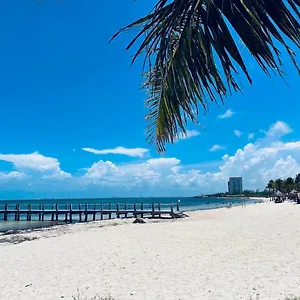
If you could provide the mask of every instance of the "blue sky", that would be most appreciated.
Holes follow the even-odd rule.
[[[190,195],[225,190],[228,176],[243,175],[245,188],[262,188],[271,177],[294,176],[300,169],[299,76],[284,53],[283,57],[287,84],[278,77],[267,78],[258,68],[245,51],[244,55],[252,73],[254,86],[244,83],[243,95],[237,93],[228,98],[225,105],[211,105],[209,113],[205,116],[200,110],[199,121],[205,128],[191,124],[188,128],[190,132],[189,138],[181,139],[172,145],[168,145],[166,156],[158,156],[154,147],[145,141],[146,110],[144,106],[145,94],[139,88],[141,84],[141,67],[139,63],[130,68],[130,57],[132,53],[124,50],[133,33],[123,35],[112,43],[108,44],[110,37],[121,27],[147,12],[153,2],[124,0],[119,2],[109,2],[73,0],[53,1],[26,1],[19,0],[12,2],[0,2],[0,34],[2,42],[0,50],[0,94],[2,107],[0,113],[0,198],[50,197],[153,196]]]

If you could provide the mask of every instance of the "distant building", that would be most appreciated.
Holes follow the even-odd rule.
[[[228,183],[228,190],[229,194],[234,195],[242,194],[243,192],[243,182],[242,177],[230,177]]]

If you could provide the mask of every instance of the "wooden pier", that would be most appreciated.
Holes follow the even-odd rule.
[[[23,220],[30,221],[63,221],[67,223],[71,223],[74,221],[83,222],[108,219],[119,218],[139,217],[144,218],[144,217],[159,218],[166,217],[177,218],[182,216],[179,205],[179,201],[174,205],[173,203],[169,204],[153,203],[149,204],[141,203],[129,203],[89,204],[53,204],[49,205],[45,204],[29,204],[24,207],[24,205],[17,204],[13,206],[8,204],[0,205],[0,220],[6,221],[11,220],[19,221]]]

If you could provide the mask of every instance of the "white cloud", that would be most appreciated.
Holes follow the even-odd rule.
[[[6,173],[0,172],[0,180],[13,179],[21,179],[26,177],[27,176],[23,173],[15,171],[10,171],[12,172]]]
[[[17,169],[24,169],[22,168],[44,171],[56,169],[59,167],[59,163],[57,159],[49,157],[46,157],[36,152],[33,153],[29,154],[0,154],[0,160],[12,163]]]
[[[255,135],[254,133],[250,133],[249,135],[248,133],[248,138],[249,140],[254,139]]]
[[[61,170],[55,170],[54,173],[48,174],[49,175],[44,175],[40,178],[47,179],[58,179],[58,180],[66,178],[72,178],[72,175],[69,173],[65,172]]]
[[[174,158],[156,158],[147,160],[146,163],[150,166],[154,167],[154,168],[169,167],[175,166],[179,164],[180,162],[180,160],[176,158],[172,157]]]
[[[213,145],[210,149],[210,152],[214,152],[219,150],[223,150],[227,148],[221,145],[215,144],[217,145]]]
[[[289,155],[285,158],[281,158],[277,160],[274,164],[272,168],[266,169],[264,171],[263,175],[265,182],[272,178],[282,178],[293,177],[297,174],[298,174],[300,169],[299,160],[298,162],[291,156]]]
[[[228,109],[225,113],[218,116],[219,119],[224,119],[232,117],[235,113],[230,109]]]
[[[266,183],[272,178],[282,178],[295,175],[300,172],[300,141],[294,142],[270,141],[267,136],[265,139],[252,143],[246,144],[243,148],[239,149],[232,155],[225,154],[217,170],[203,173],[201,170],[201,164],[188,167],[183,164],[178,158],[164,158],[150,159],[142,163],[134,164],[117,165],[111,162],[105,162],[101,161],[87,170],[85,177],[90,180],[93,179],[92,183],[100,186],[109,185],[121,188],[121,190],[125,188],[138,193],[149,190],[151,194],[158,195],[165,193],[180,195],[191,195],[199,193],[207,193],[221,191],[226,191],[227,185],[228,177],[233,176],[243,176],[244,180],[244,185],[246,189],[254,189],[258,188],[263,189]],[[220,149],[221,145],[215,145],[214,150]]]
[[[105,161],[101,160],[96,163],[94,163],[91,167],[86,169],[86,173],[82,178],[92,180],[93,183],[97,183],[97,180],[104,181],[106,185],[108,181],[109,182],[127,183],[127,185],[134,186],[146,181],[150,184],[158,183],[158,180],[165,174],[172,173],[178,170],[178,165],[180,164],[180,160],[173,158],[158,158],[154,159],[150,159],[142,163],[136,163],[121,165],[118,166],[110,161]]]
[[[277,122],[271,125],[269,129],[266,133],[266,136],[271,137],[280,138],[280,137],[292,132],[292,130],[286,123],[281,121],[277,121]]]
[[[94,178],[92,179],[99,178],[109,175],[115,175],[119,173],[119,169],[116,165],[109,161],[104,162],[104,161],[101,160],[96,163],[95,163],[89,168],[88,168],[86,173],[84,176],[88,178]]]
[[[29,154],[0,154],[0,160],[12,163],[14,168],[19,171],[26,173],[31,172],[41,172],[46,174],[43,176],[53,176],[54,174],[58,177],[71,177],[71,175],[61,170],[59,161],[55,158],[44,156],[36,152]],[[20,174],[22,173],[16,172]]]
[[[140,158],[144,157],[145,154],[149,152],[149,149],[141,148],[127,148],[120,146],[113,149],[107,149],[99,150],[91,148],[82,148],[84,151],[96,154],[114,154],[125,155],[133,157],[140,157]]]
[[[233,153],[224,155],[221,161],[215,162],[210,166],[210,162],[186,165],[177,157],[164,157],[148,159],[138,163],[128,163],[124,164],[101,160],[84,169],[84,173],[75,177],[61,170],[58,159],[44,156],[38,153],[16,155],[12,154],[7,155],[1,154],[0,159],[11,162],[15,170],[8,173],[0,172],[0,178],[1,190],[16,188],[16,182],[25,182],[21,189],[41,190],[42,195],[46,191],[68,190],[69,195],[80,197],[83,192],[85,196],[113,196],[137,196],[141,195],[156,196],[184,195],[188,196],[203,193],[226,191],[229,176],[243,176],[245,189],[263,188],[270,179],[282,178],[295,175],[300,172],[300,141],[283,142],[279,139],[274,139],[274,135],[290,132],[285,126],[274,123],[270,128],[266,137],[247,144]],[[216,151],[221,145],[213,145]],[[68,180],[55,180],[64,178]],[[272,139],[268,138],[271,133]]]
[[[278,141],[267,146],[261,146],[264,145],[259,143],[253,144],[249,143],[242,149],[238,149],[232,157],[227,155],[223,157],[224,162],[220,169],[220,171],[212,174],[212,180],[224,180],[231,176],[243,176],[245,181],[245,188],[263,188],[267,181],[273,178],[282,178],[288,176],[295,176],[296,173],[300,172],[300,142],[283,143]],[[285,166],[291,166],[288,168]]]
[[[180,136],[176,139],[178,140],[187,139],[197,136],[201,134],[199,131],[195,130],[186,130],[186,135],[181,132],[179,135]]]
[[[235,128],[234,133],[237,137],[241,137],[242,136],[242,132],[236,129]]]

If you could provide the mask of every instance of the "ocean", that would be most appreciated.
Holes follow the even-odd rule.
[[[26,209],[30,203],[34,207],[36,207],[40,204],[44,204],[46,209],[51,208],[53,204],[57,204],[60,206],[71,203],[74,209],[78,208],[79,204],[100,204],[107,205],[111,202],[115,206],[117,202],[121,205],[127,203],[129,207],[135,203],[142,203],[146,204],[157,203],[168,206],[172,203],[176,204],[179,199],[180,201],[180,210],[184,212],[189,211],[215,209],[225,207],[229,205],[236,206],[242,205],[245,200],[241,199],[206,198],[195,198],[173,197],[162,197],[158,198],[151,197],[147,198],[110,198],[88,199],[51,199],[29,200],[6,200],[8,201],[0,200],[0,211],[6,203],[9,208],[15,208],[18,203],[21,209]],[[12,214],[7,221],[3,221],[3,216],[0,214],[0,232],[4,232],[10,230],[21,230],[51,226],[59,224],[65,224],[62,220],[57,222],[45,221],[41,222],[33,218],[31,222],[24,221],[24,217],[18,222],[14,221]],[[259,201],[254,200],[247,200],[247,204],[254,204]]]

